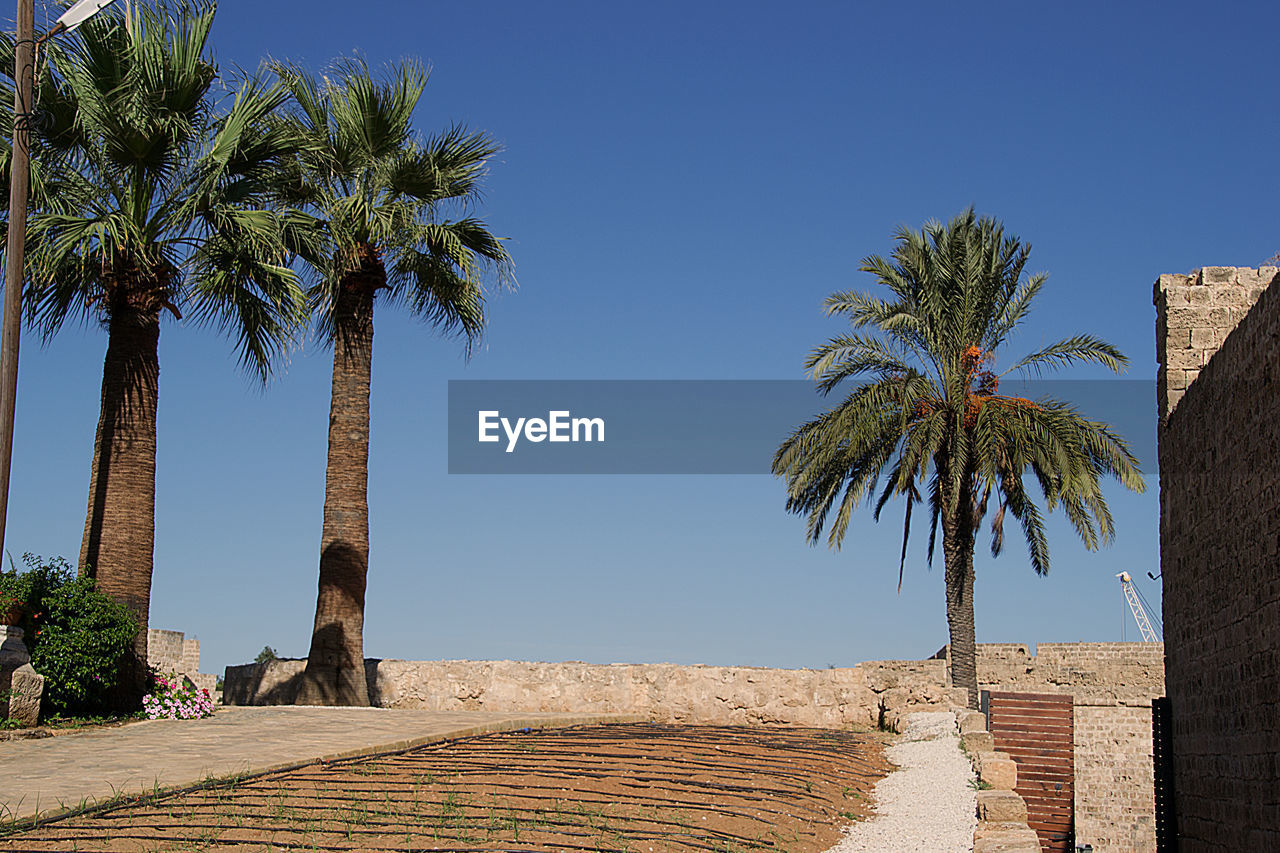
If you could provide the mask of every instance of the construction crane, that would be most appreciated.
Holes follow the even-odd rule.
[[[1121,572],[1115,576],[1120,579],[1125,598],[1135,619],[1144,642],[1154,642],[1158,641],[1156,633],[1153,629],[1142,602],[1140,594],[1133,586],[1131,577],[1128,572]]]

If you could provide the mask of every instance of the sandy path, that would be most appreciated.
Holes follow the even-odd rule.
[[[961,752],[954,715],[950,712],[919,712],[909,716],[907,729],[887,752],[888,757],[900,768],[879,782],[875,789],[876,817],[851,825],[842,841],[828,853],[966,853],[973,849],[973,832],[976,825],[974,776],[968,758]]]

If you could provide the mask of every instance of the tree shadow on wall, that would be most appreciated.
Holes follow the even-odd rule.
[[[222,704],[242,706],[294,705],[301,685],[306,658],[280,659],[232,668],[240,671],[233,674],[226,682]],[[381,693],[377,688],[377,669],[382,659],[367,658],[363,661],[371,706],[380,707]]]

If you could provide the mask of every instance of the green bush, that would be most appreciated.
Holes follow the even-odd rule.
[[[47,561],[26,553],[23,560],[28,569],[0,573],[0,596],[17,598],[25,604],[20,624],[34,669],[46,677],[42,709],[45,713],[85,715],[119,710],[122,692],[118,683],[136,662],[132,645],[138,628],[134,615],[125,607],[96,590],[93,579],[77,576],[75,571],[62,557]]]
[[[257,657],[255,659],[255,663],[261,664],[267,662],[277,660],[278,658],[277,652],[269,645],[264,647],[262,651],[258,653]]]

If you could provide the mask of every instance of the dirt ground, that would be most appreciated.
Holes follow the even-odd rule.
[[[0,837],[0,851],[111,851],[115,853],[174,851],[460,851],[518,853],[525,851],[714,851],[781,850],[810,853],[831,848],[849,822],[869,815],[874,784],[888,772],[882,736],[818,729],[627,724],[501,733],[421,747],[402,753],[304,768],[115,807]]]

